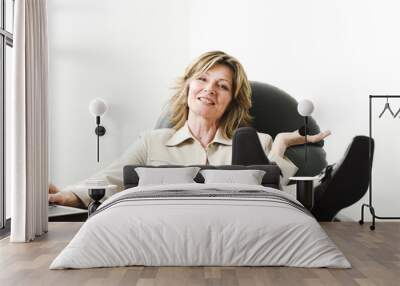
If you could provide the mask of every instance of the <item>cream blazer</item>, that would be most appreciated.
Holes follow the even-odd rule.
[[[230,165],[232,154],[232,140],[222,137],[220,130],[218,130],[213,141],[205,149],[193,136],[190,131],[186,122],[184,126],[176,131],[170,128],[152,130],[142,133],[139,139],[133,144],[128,149],[122,156],[113,162],[107,167],[89,178],[96,178],[103,179],[109,184],[117,185],[116,189],[107,190],[106,197],[123,189],[123,166],[136,164],[141,165],[208,165]],[[282,173],[281,180],[281,185],[286,186],[290,177],[296,173],[298,169],[288,158],[278,156],[270,152],[273,140],[270,135],[263,133],[258,133],[262,147],[270,161],[276,162],[281,169]],[[90,201],[87,188],[83,188],[84,181],[64,188],[63,191],[71,191],[77,195],[86,207]]]

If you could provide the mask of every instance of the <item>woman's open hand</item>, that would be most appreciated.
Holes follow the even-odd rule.
[[[48,196],[48,202],[51,203],[68,206],[75,207],[80,207],[82,204],[78,197],[73,193],[71,192],[61,192],[55,185],[51,184],[49,185]]]
[[[280,136],[287,148],[291,146],[299,145],[301,144],[305,144],[306,140],[305,136],[301,135],[298,130],[296,130],[292,132],[288,132],[280,133],[276,136]],[[307,143],[316,143],[321,141],[325,138],[331,134],[331,130],[327,130],[314,135],[307,135]]]
[[[291,132],[284,132],[277,134],[273,143],[271,151],[272,152],[277,155],[283,157],[286,150],[289,147],[302,144],[305,144],[306,140],[305,137],[300,134],[298,130]],[[331,130],[327,130],[314,135],[307,135],[307,143],[315,143],[319,142],[331,134]]]

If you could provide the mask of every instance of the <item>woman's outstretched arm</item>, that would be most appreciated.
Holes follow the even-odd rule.
[[[286,149],[292,146],[303,144],[306,142],[305,136],[300,135],[298,130],[291,132],[283,132],[278,134],[275,138],[272,145],[271,152],[279,156],[283,157]],[[331,130],[327,130],[314,135],[307,135],[307,143],[316,143],[322,140],[331,134]]]

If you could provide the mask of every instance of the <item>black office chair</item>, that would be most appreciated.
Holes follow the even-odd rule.
[[[252,94],[252,107],[250,112],[254,119],[252,125],[259,132],[270,134],[274,138],[278,133],[285,132],[290,132],[300,128],[304,123],[304,118],[297,113],[297,101],[285,92],[273,86],[264,83],[256,82],[251,82]],[[326,158],[326,154],[323,148],[323,141],[316,144],[308,144],[307,164],[305,164],[304,155],[305,149],[304,145],[295,146],[288,148],[285,154],[299,169],[296,176],[312,176],[321,172],[327,165]],[[166,107],[156,123],[156,128],[164,128],[171,127],[169,120],[169,108]],[[309,119],[309,134],[316,134],[320,132],[318,125],[311,116]]]

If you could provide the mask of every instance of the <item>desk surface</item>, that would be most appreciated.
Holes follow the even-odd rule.
[[[88,211],[85,209],[71,207],[58,205],[49,205],[48,208],[48,216],[50,217],[54,217],[70,215],[83,214],[87,214]]]

